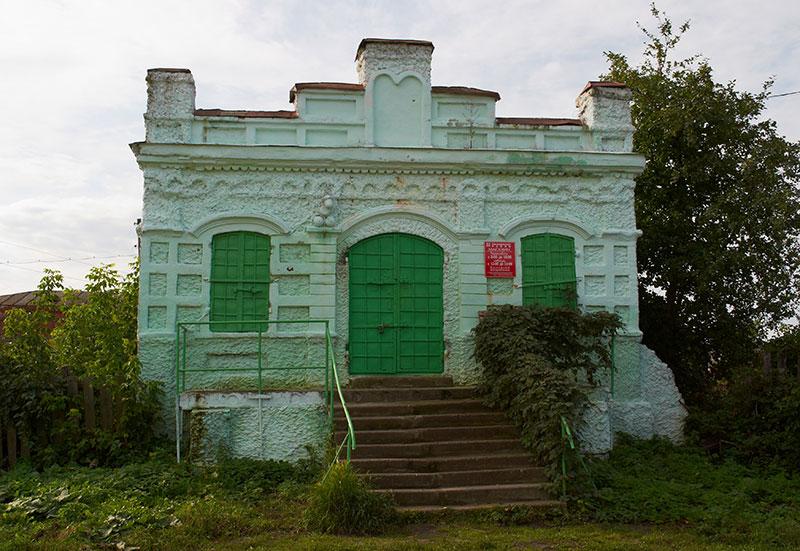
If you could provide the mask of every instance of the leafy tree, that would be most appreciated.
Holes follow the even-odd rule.
[[[69,367],[74,374],[81,376],[89,376],[108,385],[118,388],[137,378],[139,371],[136,343],[137,329],[138,266],[129,274],[123,277],[110,264],[92,268],[86,277],[85,295],[73,290],[66,291],[63,309],[65,319],[53,330],[52,341],[56,360],[60,365]]]
[[[154,444],[160,411],[158,383],[141,381],[137,349],[137,320],[138,266],[124,278],[110,264],[92,268],[87,277],[86,293],[63,288],[63,277],[57,272],[47,270],[41,282],[31,310],[14,309],[6,316],[3,339],[0,343],[0,422],[13,421],[31,444],[32,461],[39,466],[72,461],[88,463],[116,463],[148,449]],[[68,391],[65,373],[91,379],[95,387],[104,387],[110,390],[114,405],[113,426],[110,431],[98,430],[88,433],[81,429],[80,409],[83,401]]]
[[[633,90],[634,149],[647,157],[646,170],[637,178],[636,213],[643,235],[638,244],[641,325],[645,343],[672,367],[683,396],[694,402],[702,399],[709,384],[724,378],[735,366],[750,363],[754,349],[769,330],[797,310],[800,214],[800,146],[778,135],[774,121],[762,118],[773,81],[766,81],[760,93],[738,92],[734,82],[715,82],[710,62],[698,56],[673,61],[672,53],[689,26],[688,21],[675,29],[671,21],[652,4],[651,10],[659,25],[654,33],[640,26],[647,38],[643,62],[634,66],[623,54],[606,52],[611,67],[605,78],[626,83]]]
[[[0,350],[7,364],[12,364],[18,367],[22,374],[30,376],[35,375],[49,376],[54,373],[53,366],[52,350],[49,344],[49,336],[55,321],[60,299],[59,292],[63,290],[63,277],[60,273],[46,269],[35,296],[30,304],[31,310],[17,308],[10,310],[5,320]]]

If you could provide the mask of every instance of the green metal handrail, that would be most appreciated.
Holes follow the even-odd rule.
[[[356,447],[356,437],[349,411],[344,397],[339,379],[332,342],[328,326],[326,324],[326,357],[330,359],[331,371],[333,376],[331,379],[331,385],[335,384],[337,393],[344,413],[347,425],[347,433],[341,444],[338,447],[335,455],[332,464],[338,461],[342,448],[346,445],[346,458],[348,463],[350,461],[352,452]],[[329,421],[332,428],[333,426],[334,395],[331,388],[329,394]]]
[[[576,453],[579,462],[589,477],[593,487],[597,489],[592,478],[589,470],[581,455],[579,450],[577,450],[571,429],[565,417],[560,415],[561,436],[562,448],[561,459],[562,481],[562,497],[566,496],[567,467],[566,466],[566,455],[569,448]]]
[[[274,370],[312,370],[325,369],[324,401],[328,409],[328,423],[333,428],[334,393],[333,388],[334,383],[346,418],[348,430],[339,452],[346,442],[348,462],[355,445],[355,434],[349,412],[346,406],[338,375],[330,330],[330,320],[311,319],[307,320],[246,320],[177,322],[176,327],[175,354],[176,424],[176,461],[181,462],[181,436],[183,431],[180,398],[185,389],[187,373],[214,373],[257,372],[259,408],[259,435],[263,434],[261,401],[263,397],[263,372]],[[239,326],[250,324],[259,328],[254,331],[248,332],[257,338],[257,363],[256,367],[236,368],[192,368],[188,366],[187,353],[188,329],[193,326],[223,327],[227,325]],[[324,324],[325,352],[325,365],[310,365],[287,368],[283,367],[274,368],[263,364],[263,336],[269,325],[281,324]],[[211,333],[208,338],[220,337],[220,333]],[[337,450],[336,460],[340,456]]]

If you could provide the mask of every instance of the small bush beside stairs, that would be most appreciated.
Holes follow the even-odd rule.
[[[532,454],[523,447],[518,429],[507,420],[503,413],[489,408],[477,397],[475,387],[455,386],[451,377],[442,376],[365,376],[352,379],[344,395],[356,431],[357,447],[352,454],[352,467],[369,480],[376,492],[390,494],[401,511],[435,511],[443,509],[477,509],[516,505],[539,507],[559,507],[562,502],[551,499],[551,488],[542,466],[535,464]],[[344,439],[346,423],[340,405],[335,411],[335,442]]]

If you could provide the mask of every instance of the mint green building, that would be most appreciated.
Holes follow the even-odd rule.
[[[473,360],[470,332],[482,311],[492,304],[574,304],[586,311],[607,310],[619,314],[627,326],[615,345],[616,376],[594,398],[579,429],[590,453],[609,450],[615,432],[680,439],[685,411],[670,370],[641,344],[638,326],[634,179],[644,167],[644,157],[633,152],[629,89],[617,83],[591,82],[578,94],[576,119],[496,118],[497,92],[464,87],[431,85],[432,44],[425,41],[364,39],[356,53],[357,83],[298,83],[290,90],[291,111],[233,111],[195,108],[195,81],[187,69],[150,69],[147,75],[146,139],[131,146],[145,177],[141,239],[140,352],[144,376],[164,382],[168,419],[202,419],[196,438],[209,448],[223,446],[233,454],[277,458],[299,457],[307,445],[321,446],[328,434],[325,400],[325,324],[307,320],[326,320],[341,378],[370,374],[449,374],[459,385],[475,382],[480,370]],[[514,243],[513,277],[486,277],[485,242]]]

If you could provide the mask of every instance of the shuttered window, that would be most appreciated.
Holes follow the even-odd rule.
[[[527,305],[536,304],[547,307],[577,307],[577,298],[574,238],[555,234],[535,234],[521,239],[522,261],[523,304]]]
[[[266,330],[266,324],[242,323],[251,320],[267,320],[269,305],[270,259],[270,236],[252,232],[237,231],[215,235],[212,239],[212,248],[210,290],[211,299],[210,318],[211,322],[226,322],[211,325],[211,330],[221,332],[242,332]]]

